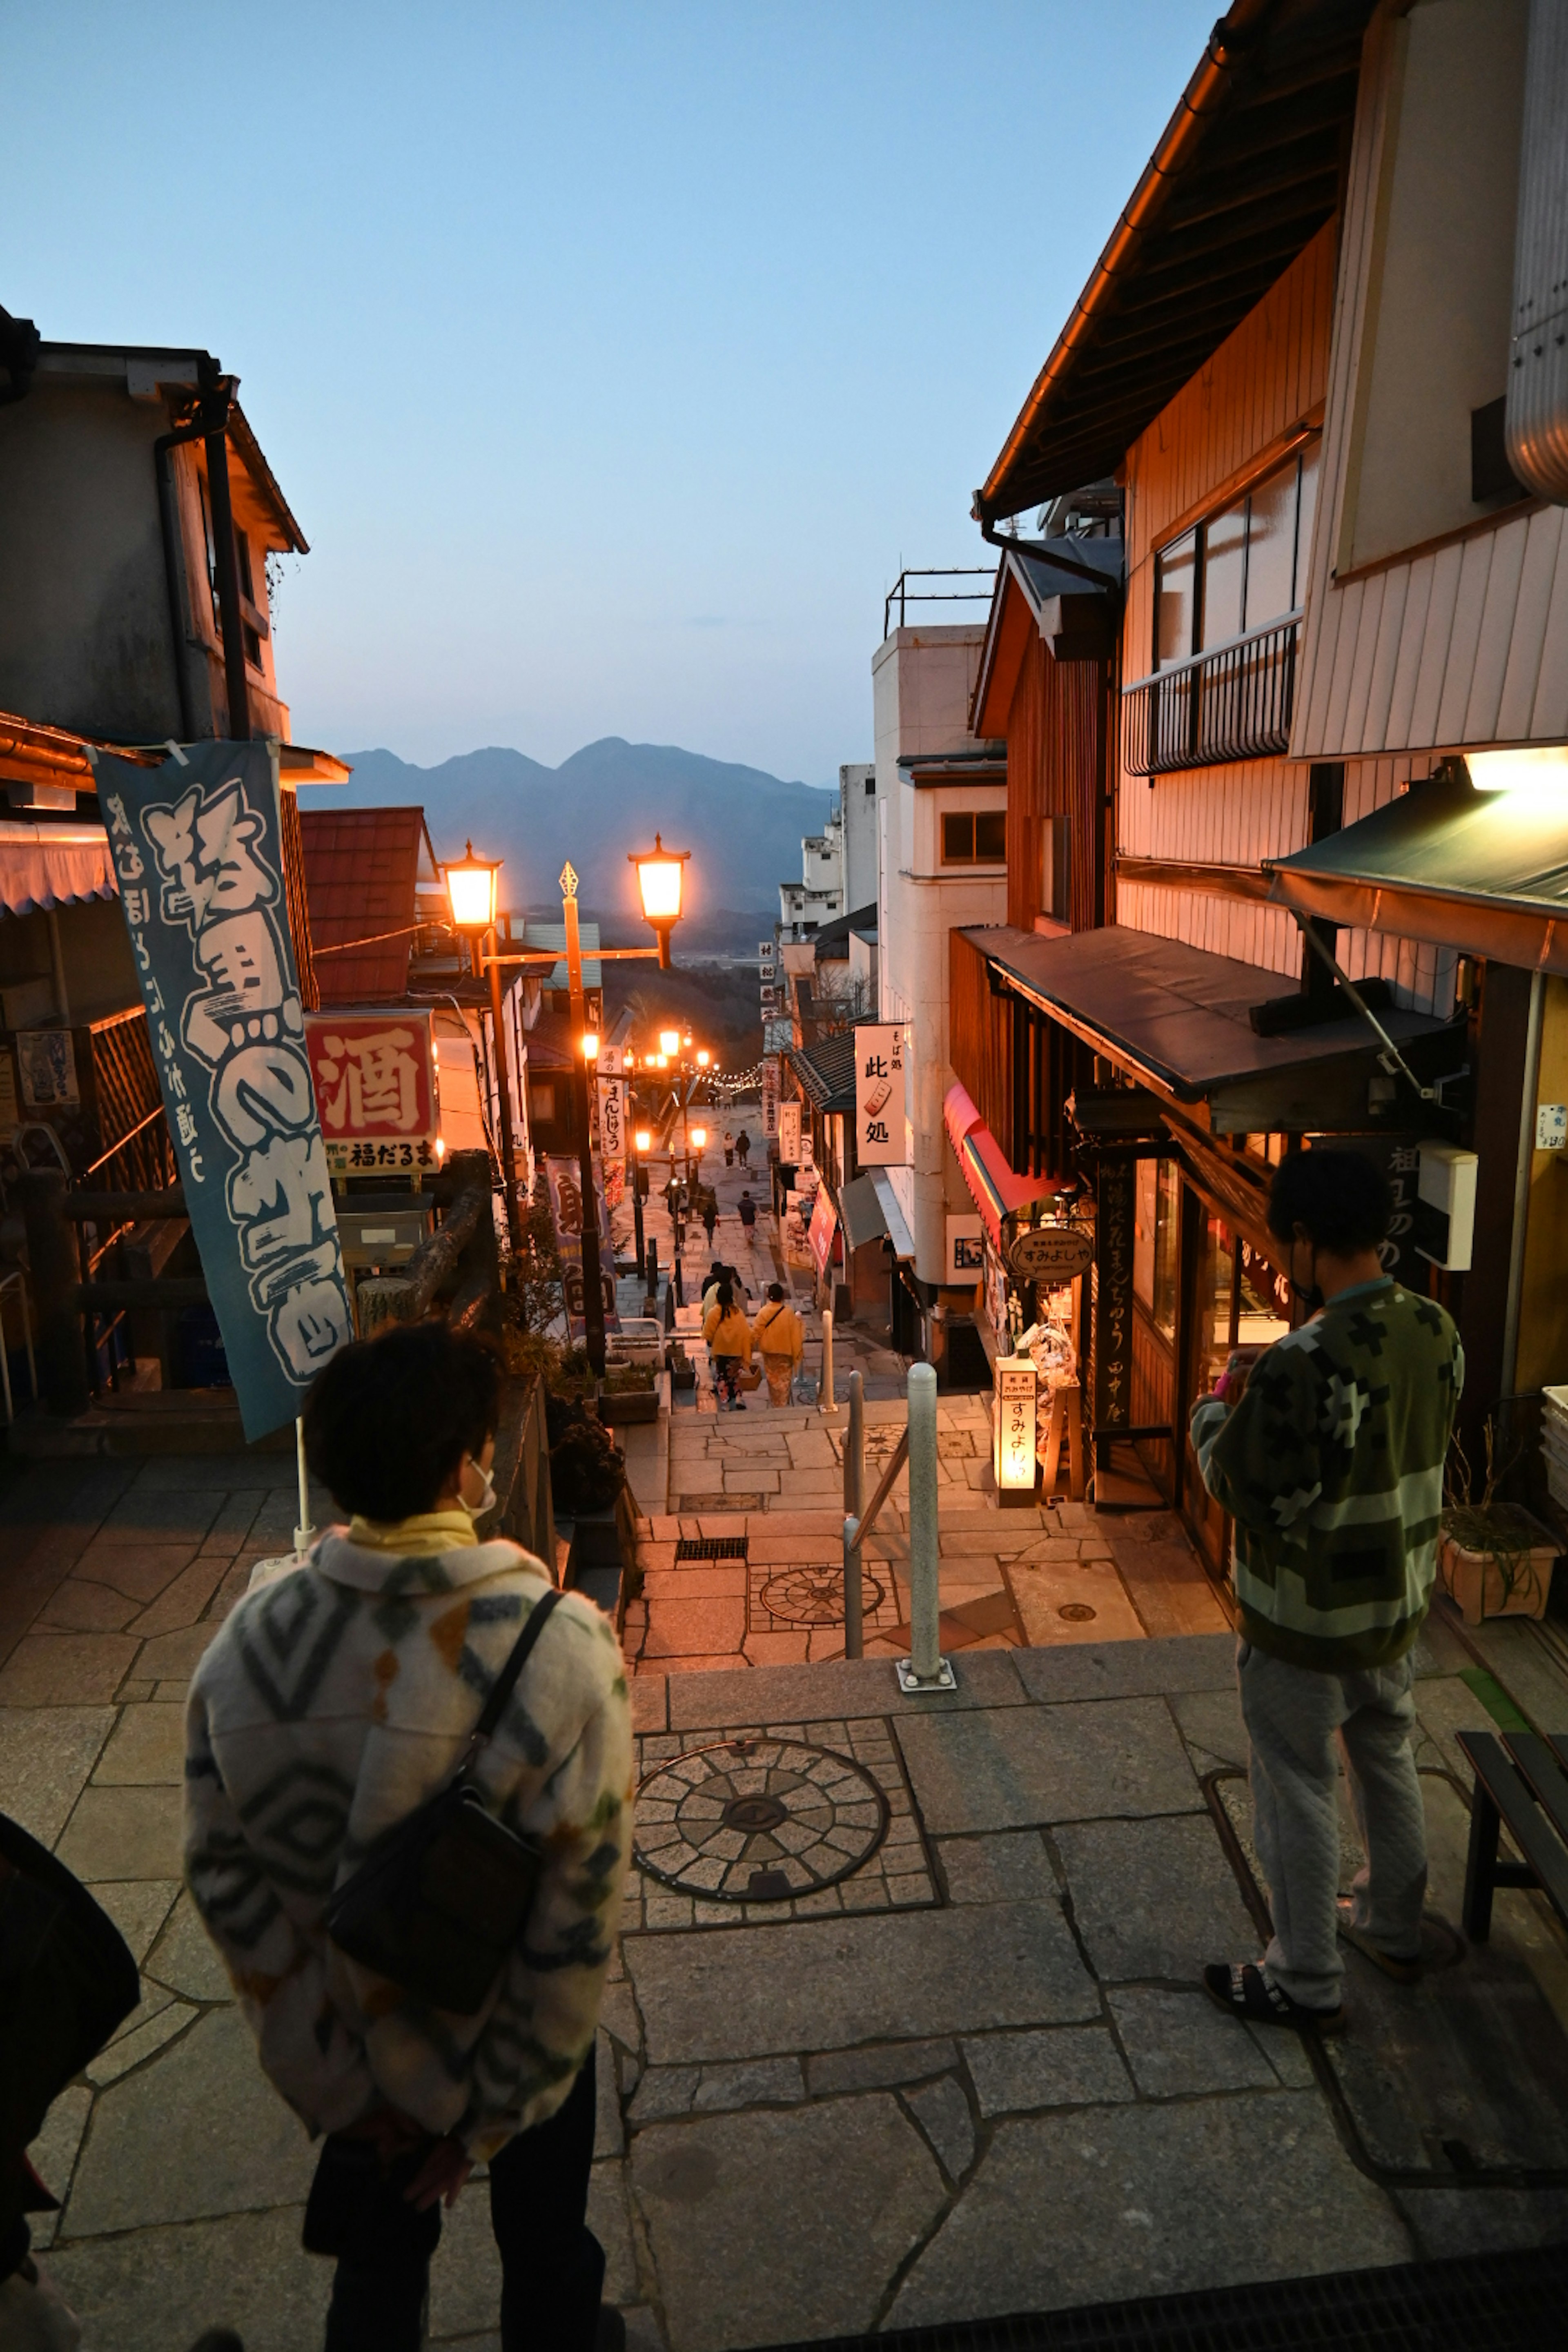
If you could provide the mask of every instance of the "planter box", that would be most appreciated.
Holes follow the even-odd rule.
[[[658,1416],[659,1402],[657,1387],[612,1392],[602,1391],[596,1402],[600,1419],[610,1423],[635,1423],[655,1422]]]
[[[1470,1550],[1447,1536],[1440,1539],[1438,1550],[1438,1582],[1455,1601],[1467,1623],[1479,1626],[1486,1618],[1512,1614],[1540,1619],[1546,1613],[1552,1570],[1561,1548],[1546,1529],[1534,1521],[1542,1540],[1518,1555],[1511,1590],[1505,1590],[1505,1578],[1495,1553]]]

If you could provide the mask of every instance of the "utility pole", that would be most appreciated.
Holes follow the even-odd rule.
[[[584,1046],[586,1024],[577,898],[578,877],[568,860],[560,877],[563,903],[571,1027],[574,1040],[574,1057],[581,1066],[580,1183],[582,1204],[581,1251],[586,1352],[592,1371],[602,1377],[605,1367],[605,1330],[600,1262],[597,1197],[593,1165],[590,1066]]]

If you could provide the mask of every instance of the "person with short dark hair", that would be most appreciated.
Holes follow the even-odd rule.
[[[743,1190],[738,1204],[737,1213],[748,1242],[751,1243],[756,1222],[756,1205],[748,1190]]]
[[[775,1281],[768,1286],[766,1297],[754,1320],[752,1336],[762,1356],[763,1370],[768,1385],[770,1403],[778,1408],[788,1404],[794,1378],[804,1354],[804,1325],[796,1309],[788,1301],[783,1285]]]
[[[246,1593],[202,1659],[191,1687],[185,1774],[185,1859],[193,1899],[230,1973],[270,2082],[323,2145],[305,2226],[310,2248],[337,2256],[326,2352],[416,2352],[442,2203],[452,2204],[475,2161],[489,2160],[490,2215],[502,2264],[500,2342],[506,2352],[545,2344],[573,2352],[625,2343],[619,2315],[600,2308],[605,2253],[584,2223],[595,2131],[594,2046],[630,1841],[630,1726],[625,1672],[612,1624],[580,1593],[561,1597],[473,1773],[485,1807],[545,1857],[522,1936],[475,2016],[434,2014],[329,1940],[325,1909],[376,1839],[445,1787],[467,1752],[482,1705],[552,1580],[542,1562],[510,1541],[477,1533],[497,1500],[491,1476],[501,1393],[494,1358],[479,1342],[427,1321],[344,1348],[319,1374],[305,1410],[310,1465],[351,1518],[321,1538],[307,1559]]]
[[[1230,2013],[1248,2022],[1337,2025],[1342,2012],[1342,1937],[1400,1982],[1418,1976],[1426,1862],[1424,1808],[1410,1744],[1415,1717],[1410,1653],[1430,1602],[1439,1535],[1444,1465],[1463,1378],[1463,1351],[1449,1315],[1384,1273],[1381,1255],[1392,1218],[1388,1184],[1370,1160],[1353,1151],[1318,1150],[1290,1155],[1275,1171],[1267,1219],[1293,1286],[1312,1314],[1247,1366],[1233,1363],[1216,1393],[1194,1407],[1191,1435],[1206,1486],[1235,1521],[1234,1583],[1239,1613],[1238,1686],[1249,1738],[1258,1850],[1268,1885],[1275,1931],[1261,1963],[1215,1963],[1203,1971],[1207,1990]],[[1349,1898],[1340,1901],[1337,1738],[1366,1860]]]
[[[736,1134],[735,1144],[735,1150],[742,1171],[748,1166],[751,1140],[748,1130],[743,1128]]]

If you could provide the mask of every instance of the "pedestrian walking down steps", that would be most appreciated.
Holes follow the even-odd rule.
[[[1392,1217],[1388,1185],[1371,1161],[1354,1153],[1315,1150],[1289,1157],[1275,1171],[1268,1216],[1311,1318],[1250,1360],[1239,1350],[1213,1395],[1194,1406],[1190,1431],[1205,1482],[1236,1523],[1234,1583],[1239,1608],[1238,1685],[1250,1746],[1257,1847],[1268,1884],[1275,1932],[1260,1962],[1214,1963],[1203,1971],[1211,1998],[1242,2021],[1335,2029],[1342,2021],[1342,1940],[1402,1983],[1418,1977],[1427,1864],[1424,1805],[1410,1741],[1415,1721],[1411,1652],[1430,1604],[1440,1523],[1443,1472],[1465,1370],[1458,1333],[1446,1309],[1383,1273],[1380,1253]],[[1366,1863],[1341,1900],[1336,1738]]]
[[[752,1324],[752,1339],[759,1351],[772,1404],[776,1407],[788,1405],[793,1381],[804,1355],[805,1333],[802,1318],[788,1301],[783,1286],[776,1282],[769,1286],[764,1302]]]
[[[747,1408],[741,1391],[751,1365],[753,1336],[745,1316],[737,1304],[732,1285],[727,1276],[717,1285],[706,1311],[702,1329],[712,1364],[720,1410],[743,1411]]]
[[[479,1341],[425,1322],[344,1348],[319,1375],[304,1415],[308,1459],[349,1520],[238,1602],[196,1668],[187,1719],[184,1859],[193,1898],[233,1980],[265,2074],[311,2135],[324,2135],[304,2221],[305,2247],[335,2262],[325,2352],[416,2352],[440,2221],[478,2161],[488,2161],[490,2221],[502,2263],[499,2339],[504,2352],[596,2352],[626,2342],[619,2315],[600,2306],[605,2255],[585,2221],[595,2136],[595,2032],[615,1944],[630,1837],[631,1735],[625,1669],[612,1625],[581,1593],[556,1594],[547,1567],[515,1544],[476,1532],[496,1498],[489,1474],[500,1399],[496,1362]],[[460,1767],[482,1810],[464,1838],[484,1843],[487,1869],[459,1877],[469,1893],[428,1925],[451,2005],[350,1957],[327,1925],[364,1950],[366,1913],[402,1930],[407,1905],[374,1903],[411,1829],[474,1816],[450,1801]],[[428,1937],[410,1969],[432,1967]]]

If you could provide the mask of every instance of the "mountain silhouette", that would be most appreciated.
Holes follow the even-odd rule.
[[[355,772],[344,787],[307,788],[309,806],[369,806],[416,802],[423,806],[438,857],[458,856],[470,837],[478,854],[504,858],[500,900],[513,909],[557,899],[557,877],[568,858],[577,871],[583,903],[612,920],[641,915],[628,854],[652,846],[657,831],[668,847],[689,849],[685,908],[697,920],[726,908],[776,913],[778,883],[801,876],[801,837],[821,831],[837,793],[669,746],[635,744],[612,737],[584,746],[553,770],[512,749],[490,746],[422,769],[381,748],[347,754]]]

